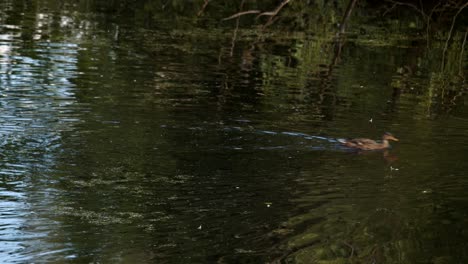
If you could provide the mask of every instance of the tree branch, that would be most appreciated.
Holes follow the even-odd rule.
[[[290,2],[290,0],[284,0],[275,10],[267,12],[264,12],[258,15],[257,17],[264,16],[276,16],[279,12],[286,4]]]
[[[226,18],[223,18],[222,21],[230,20],[244,15],[251,14],[257,14],[262,12],[259,10],[247,10],[249,11],[245,11],[239,12],[233,15]]]
[[[351,15],[352,11],[353,10],[355,5],[357,1],[358,0],[350,0],[349,4],[348,5],[344,16],[343,17],[342,24],[341,22],[339,33],[342,34],[345,32],[345,28],[348,20]]]
[[[460,54],[459,65],[459,75],[461,76],[465,76],[462,73],[463,57],[464,49],[466,42],[468,34],[468,29],[465,33],[464,39],[462,45]]]
[[[451,38],[453,31],[454,25],[455,27],[455,22],[457,17],[461,12],[462,10],[468,6],[468,2],[467,2],[462,6],[460,7],[458,11],[455,15],[452,21],[452,24],[443,50],[442,63],[442,70],[444,69],[445,61],[445,54],[447,50],[449,41]]]
[[[203,5],[202,7],[197,14],[197,16],[200,16],[204,11],[208,4],[210,0],[205,0]]]
[[[230,20],[244,15],[251,14],[260,14],[255,18],[258,18],[262,16],[269,16],[269,20],[265,23],[264,27],[270,25],[273,20],[274,17],[280,12],[283,7],[291,1],[292,0],[284,0],[282,3],[277,6],[275,10],[263,12],[259,10],[251,10],[239,12],[233,15],[226,18],[222,19],[222,21]]]
[[[275,21],[273,20],[275,17],[279,12],[286,4],[290,2],[290,0],[285,0],[273,11],[269,12],[265,12],[257,16],[257,18],[264,15],[270,16],[268,20],[264,25],[263,28],[265,28],[270,25]]]
[[[414,9],[419,13],[420,13],[426,20],[427,16],[424,11],[416,6],[416,5],[408,3],[400,2],[392,0],[384,0],[386,1],[394,4],[394,6],[392,6],[392,8],[396,6],[397,5],[407,6],[410,7]]]

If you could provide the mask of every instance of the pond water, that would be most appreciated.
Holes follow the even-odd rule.
[[[132,13],[121,14],[101,7],[101,1],[63,1],[60,7],[53,1],[1,1],[0,10],[0,262],[5,263],[260,263],[280,261],[291,263],[345,263],[355,261],[363,263],[466,263],[468,259],[468,162],[468,112],[465,82],[461,79],[447,81],[433,72],[432,57],[428,56],[424,40],[404,40],[381,44],[369,34],[353,35],[341,43],[332,38],[301,32],[288,35],[267,35],[243,27],[233,41],[235,22],[210,29],[187,26],[190,21],[172,19],[168,16],[148,21]],[[340,145],[336,138],[363,137],[379,139],[387,130],[400,139],[389,151],[357,152]]]

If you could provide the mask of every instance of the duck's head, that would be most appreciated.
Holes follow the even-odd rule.
[[[398,139],[394,137],[391,133],[387,132],[383,135],[383,140],[386,140],[399,141]]]

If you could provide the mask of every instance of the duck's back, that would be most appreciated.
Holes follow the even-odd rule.
[[[355,144],[362,145],[368,145],[379,144],[375,141],[370,139],[362,138],[354,138],[356,139],[352,139],[347,142],[351,142]]]

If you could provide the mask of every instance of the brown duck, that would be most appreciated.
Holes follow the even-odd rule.
[[[383,135],[381,143],[370,139],[363,138],[349,139],[338,139],[339,142],[348,147],[363,150],[375,150],[386,149],[390,147],[389,140],[396,141],[400,141],[390,133],[387,132]]]

